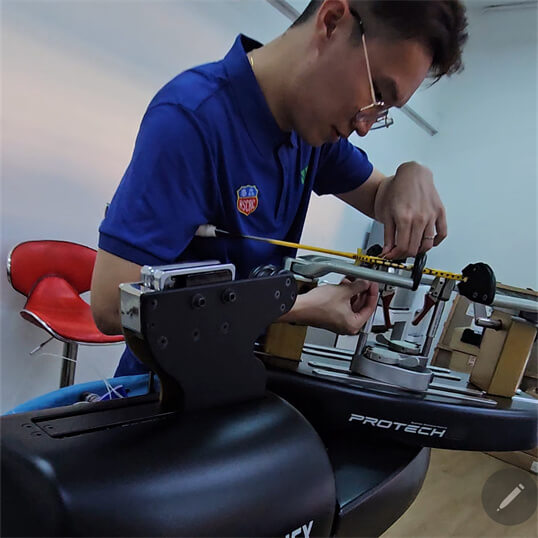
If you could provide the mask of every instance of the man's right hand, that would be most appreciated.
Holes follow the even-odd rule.
[[[277,321],[290,322],[322,328],[341,334],[352,335],[357,334],[375,310],[377,305],[378,295],[378,284],[358,279],[352,282],[345,278],[339,285],[325,285],[319,286],[308,292],[298,296],[293,308]]]

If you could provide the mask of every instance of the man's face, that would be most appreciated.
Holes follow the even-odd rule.
[[[350,38],[355,20],[347,10],[333,25],[328,13],[327,21],[316,19],[316,34],[313,39],[311,52],[306,60],[301,99],[294,106],[294,126],[301,136],[312,145],[317,146],[329,142],[336,142],[340,136],[346,138],[354,131],[365,137],[374,122],[373,117],[356,121],[356,115],[360,109],[373,103],[363,46]],[[400,107],[406,103],[427,76],[432,60],[431,54],[420,42],[405,40],[392,41],[365,37],[376,100],[384,101],[386,105]]]

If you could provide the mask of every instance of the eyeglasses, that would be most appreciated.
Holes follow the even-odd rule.
[[[349,7],[350,14],[358,21],[361,33],[362,42],[369,81],[372,100],[371,104],[361,108],[355,116],[355,122],[364,121],[374,121],[370,129],[373,130],[390,127],[394,122],[393,118],[388,114],[389,109],[382,100],[376,98],[376,94],[373,83],[370,67],[369,59],[366,45],[364,28],[362,20],[359,14],[353,8]]]

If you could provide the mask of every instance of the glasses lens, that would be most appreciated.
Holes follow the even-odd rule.
[[[365,121],[366,122],[374,122],[370,128],[372,130],[383,128],[387,128],[391,126],[394,122],[393,118],[389,115],[388,110],[384,110],[380,112],[374,109],[375,110],[364,110],[360,112],[356,115],[355,122]]]

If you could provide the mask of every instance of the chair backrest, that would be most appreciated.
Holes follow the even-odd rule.
[[[53,275],[62,277],[66,280],[80,293],[88,291],[91,286],[91,281],[96,255],[96,251],[90,247],[66,241],[46,240],[35,240],[21,243],[13,248],[8,257],[7,271],[9,280],[14,288],[27,297],[38,280],[48,275]]]

